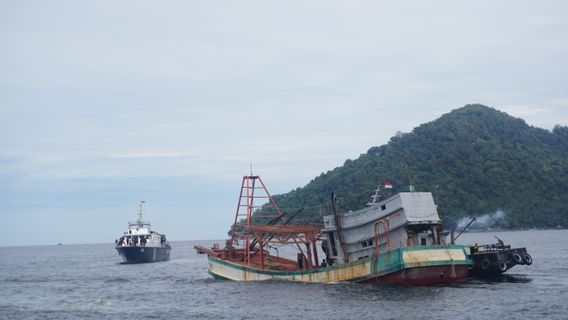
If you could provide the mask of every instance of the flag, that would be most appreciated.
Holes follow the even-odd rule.
[[[392,189],[393,187],[392,183],[390,182],[385,182],[384,184],[384,188],[387,189]]]

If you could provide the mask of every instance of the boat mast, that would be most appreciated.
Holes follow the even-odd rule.
[[[340,214],[339,210],[337,207],[337,198],[334,193],[331,193],[331,202],[335,223],[335,224],[339,239],[341,249],[342,249],[344,263],[348,263],[349,261],[349,257],[347,251],[347,246],[345,240],[342,223],[342,218]]]
[[[379,184],[377,187],[376,191],[375,189],[375,194],[371,196],[371,201],[366,204],[370,206],[372,205],[375,204],[379,201],[380,196],[379,193],[381,189],[381,185]]]
[[[415,186],[414,188],[412,177],[410,171],[406,162],[403,155],[401,153],[401,157],[400,157],[402,165],[406,173],[409,185],[409,192],[415,192]]]
[[[143,222],[142,215],[142,205],[146,202],[143,200],[141,200],[139,206],[139,216],[138,221],[137,221],[140,226],[142,226]]]
[[[254,211],[265,208],[272,213],[274,220],[286,224],[287,220],[284,215],[278,207],[269,192],[259,175],[251,175],[249,176],[243,176],[242,184],[233,225],[231,229],[231,242],[238,241],[239,238],[244,238],[244,244],[245,253],[244,260],[247,265],[250,264],[250,257],[254,250],[250,248],[254,240],[249,228],[253,225]],[[264,204],[258,204],[258,200],[266,203]],[[264,244],[260,242],[260,247]]]

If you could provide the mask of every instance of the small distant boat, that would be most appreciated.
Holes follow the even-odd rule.
[[[441,222],[431,192],[402,192],[378,202],[378,191],[366,208],[353,212],[339,213],[335,197],[332,193],[332,214],[323,216],[324,224],[300,225],[288,224],[302,209],[290,217],[280,211],[259,176],[244,176],[231,236],[223,249],[216,245],[209,249],[201,246],[194,246],[198,253],[207,254],[209,271],[213,277],[239,281],[282,280],[305,282],[331,283],[344,281],[360,283],[379,284],[426,285],[450,283],[466,279],[472,263],[465,246],[446,244],[444,236],[440,234]],[[274,256],[270,251],[275,245],[292,246],[298,249],[296,259],[281,256],[277,250]],[[263,214],[264,224],[253,224],[253,214],[256,208],[267,208],[276,215],[270,220]],[[326,258],[320,263],[317,247],[319,241]],[[255,204],[256,199],[267,204]],[[391,188],[391,184],[385,184],[385,188]]]
[[[63,243],[59,243],[56,245],[60,246],[64,244]]]
[[[124,263],[141,263],[163,261],[168,260],[170,255],[171,247],[165,235],[151,230],[151,224],[142,220],[142,205],[146,201],[140,201],[139,216],[137,222],[129,222],[129,226],[128,231],[123,234],[119,239],[115,240],[117,253],[123,258]]]

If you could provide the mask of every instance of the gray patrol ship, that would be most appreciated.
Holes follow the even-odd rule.
[[[129,226],[128,231],[123,234],[119,239],[115,240],[117,253],[123,258],[124,263],[141,263],[163,261],[168,260],[170,255],[171,247],[165,235],[151,230],[151,224],[142,220],[142,206],[146,201],[140,201],[139,216],[137,222],[129,222]]]

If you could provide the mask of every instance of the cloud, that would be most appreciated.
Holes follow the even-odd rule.
[[[522,118],[527,120],[528,123],[542,128],[551,129],[557,124],[567,125],[568,119],[568,98],[550,98],[540,103],[516,105],[506,105],[500,108],[504,111],[513,116]]]
[[[313,177],[365,152],[369,147],[386,143],[396,131],[407,131],[467,103],[481,102],[523,118],[530,124],[550,129],[556,124],[568,124],[566,91],[567,75],[562,66],[568,65],[567,2],[557,1],[550,5],[515,1],[466,3],[453,1],[389,3],[373,1],[343,2],[298,1],[279,3],[254,0],[249,2],[213,1],[175,1],[158,5],[152,1],[98,2],[5,2],[0,11],[0,146],[0,177],[5,193],[18,198],[52,183],[71,190],[77,180],[113,180],[106,188],[114,190],[130,187],[129,179],[141,179],[165,189],[174,179],[208,180],[230,184],[248,171],[250,163],[282,192],[306,183]],[[75,203],[61,209],[77,210]],[[66,203],[64,192],[59,195],[61,203]],[[206,205],[200,211],[210,212]]]
[[[532,116],[539,115],[553,111],[553,109],[549,108],[536,106],[532,105],[515,105],[513,106],[506,106],[502,107],[502,111],[514,116],[524,118]]]

